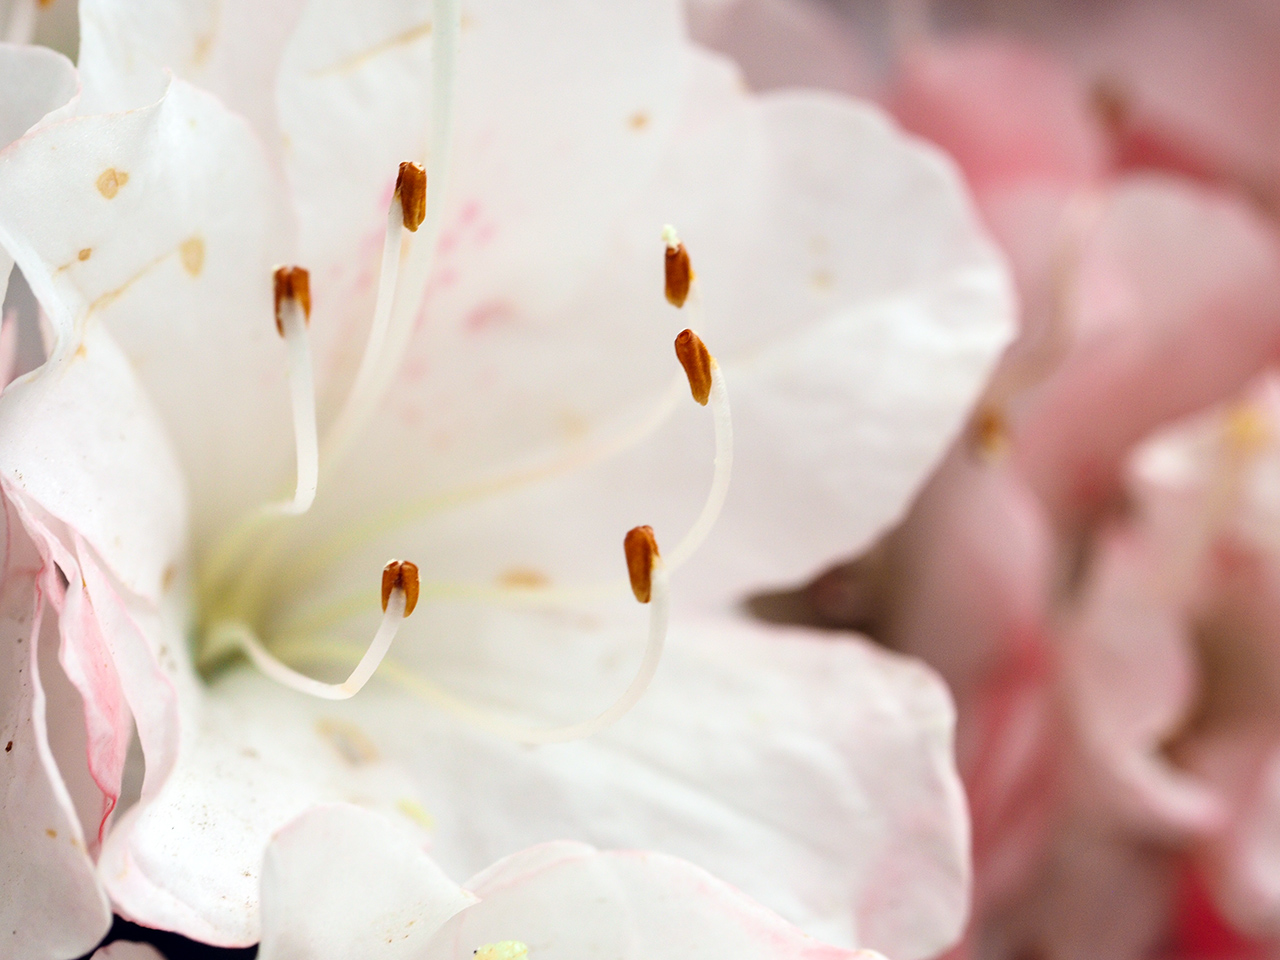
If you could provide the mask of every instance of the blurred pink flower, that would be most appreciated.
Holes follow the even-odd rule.
[[[958,755],[974,818],[975,915],[965,953],[979,957],[1136,958],[1157,950],[1196,949],[1197,931],[1229,929],[1206,914],[1204,890],[1235,931],[1266,937],[1280,932],[1280,821],[1267,792],[1280,688],[1265,681],[1280,655],[1280,615],[1265,548],[1239,546],[1213,493],[1176,498],[1154,476],[1138,481],[1152,434],[1207,408],[1209,476],[1232,471],[1232,419],[1218,408],[1249,389],[1261,436],[1270,437],[1272,415],[1256,378],[1280,355],[1280,234],[1274,213],[1280,174],[1279,6],[1261,3],[934,4],[938,21],[956,21],[980,5],[985,27],[931,35],[908,15],[890,37],[892,67],[873,85],[906,128],[943,146],[961,165],[985,218],[1012,262],[1022,300],[1022,329],[974,412],[970,432],[929,482],[904,523],[860,559],[820,576],[806,591],[810,616],[867,630],[894,648],[921,656],[941,670],[959,700]],[[1201,943],[1202,949],[1255,950],[1234,933]],[[859,67],[878,44],[866,33],[846,54]],[[1280,496],[1278,477],[1259,477],[1256,487]]]

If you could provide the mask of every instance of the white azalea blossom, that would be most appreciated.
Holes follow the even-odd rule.
[[[318,803],[352,801],[416,832],[448,875],[466,877],[514,849],[563,838],[684,856],[811,932],[912,960],[938,952],[958,935],[968,898],[967,823],[951,756],[952,707],[942,684],[923,667],[869,647],[750,623],[733,606],[751,588],[802,577],[893,523],[956,431],[1011,327],[1009,282],[948,163],[869,108],[819,94],[747,96],[730,66],[684,41],[675,3],[464,3],[456,62],[436,55],[453,3],[326,1],[291,4],[83,0],[80,93],[68,63],[6,130],[44,120],[0,154],[0,247],[21,267],[47,318],[49,360],[0,395],[0,479],[8,509],[3,649],[28,672],[5,672],[0,868],[0,929],[23,927],[20,956],[63,957],[91,947],[114,907],[126,917],[222,946],[259,939],[259,862],[272,833]],[[626,529],[647,522],[665,549],[693,525],[714,475],[712,417],[688,399],[670,341],[692,322],[717,358],[734,405],[735,476],[720,522],[695,560],[672,572],[671,638],[651,687],[634,711],[593,739],[531,747],[494,735],[503,726],[573,724],[597,714],[626,688],[645,645],[645,612],[629,598],[619,542]],[[244,622],[276,659],[312,676],[345,675],[379,626],[379,574],[390,555],[418,564],[423,594],[378,677],[352,700],[333,704],[279,686],[241,660],[209,656],[220,623]],[[48,745],[36,646],[53,644],[84,705],[88,767]],[[383,349],[374,351],[366,415],[343,413],[375,310],[387,225],[405,251]],[[311,328],[282,343],[273,318],[272,273],[282,263],[310,269]],[[677,312],[661,296],[662,224],[677,223],[699,276],[692,304]],[[428,206],[422,233],[402,236],[389,212],[398,163],[426,165]],[[314,505],[299,519],[262,513],[307,483],[307,370],[314,369],[320,452]],[[146,766],[139,800],[121,816],[114,814],[133,730]],[[57,889],[61,929],[36,921]]]
[[[282,829],[267,848],[262,874],[263,936],[258,955],[264,960],[507,960],[620,960],[637,955],[661,960],[696,957],[712,960],[883,960],[877,952],[845,950],[818,942],[695,866],[666,855],[637,851],[601,852],[583,843],[547,843],[501,859],[460,886],[452,882],[412,840],[383,819],[353,806],[331,805],[316,808]]]

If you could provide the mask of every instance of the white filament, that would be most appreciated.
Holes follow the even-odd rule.
[[[12,0],[8,18],[5,27],[3,38],[4,42],[14,44],[29,44],[34,36],[36,17],[36,0]]]
[[[429,154],[427,158],[427,192],[423,223],[407,246],[407,255],[401,270],[400,245],[404,243],[404,223],[395,224],[398,200],[391,205],[374,323],[357,378],[325,450],[326,469],[337,465],[349,450],[351,439],[360,433],[394,381],[413,331],[432,270],[441,226],[453,132],[457,53],[461,24],[459,0],[433,0],[432,110]],[[396,248],[389,287],[383,288],[389,274],[388,253],[394,235]]]
[[[280,303],[280,321],[286,345],[288,378],[294,424],[296,469],[295,489],[291,498],[259,505],[240,517],[220,539],[201,570],[199,588],[206,603],[211,599],[215,591],[224,586],[236,563],[253,544],[254,539],[273,518],[302,515],[307,512],[314,502],[318,487],[319,457],[313,368],[309,334],[304,310],[295,299],[290,298]],[[258,560],[242,566],[238,572],[240,576],[257,572],[261,564],[261,553]]]
[[[713,415],[716,447],[712,484],[697,520],[677,545],[665,558],[668,569],[675,570],[691,557],[704,541],[718,519],[728,493],[733,463],[733,429],[726,386],[719,365],[713,358],[711,362],[712,383],[709,400]]]
[[[632,680],[614,703],[595,717],[571,725],[552,727],[533,727],[513,722],[463,700],[390,659],[383,663],[383,678],[473,725],[502,738],[525,744],[546,744],[572,741],[592,736],[611,725],[632,709],[650,685],[662,657],[669,623],[669,585],[667,572],[659,560],[652,572],[648,637],[642,660]],[[282,644],[282,653],[292,653],[300,659],[328,659],[334,655],[342,656],[340,650],[309,642],[302,642],[295,645]]]
[[[283,686],[320,699],[343,700],[351,698],[365,685],[385,658],[405,616],[405,593],[398,589],[392,591],[381,623],[371,643],[347,679],[339,684],[326,683],[304,675],[285,665],[263,646],[253,629],[241,621],[222,621],[210,630],[207,656],[220,656],[232,651],[243,652],[261,673]]]
[[[457,49],[461,26],[459,0],[433,0],[433,102],[428,161],[429,182],[424,221],[409,249],[405,271],[400,270],[404,240],[403,215],[396,224],[398,200],[391,204],[380,275],[378,300],[370,332],[371,340],[381,341],[368,344],[352,389],[359,383],[361,392],[346,399],[343,412],[325,440],[325,467],[337,464],[393,382],[429,278],[438,239],[452,137]],[[254,536],[269,517],[304,513],[314,499],[320,470],[319,444],[315,434],[315,401],[312,381],[309,344],[305,344],[307,357],[305,372],[310,396],[301,398],[301,381],[292,375],[305,366],[295,362],[292,344],[290,369],[298,453],[298,482],[293,501],[256,508],[236,522],[215,547],[200,574],[200,591],[206,602],[224,587],[234,564],[251,545]],[[283,543],[279,534],[259,549],[254,559],[230,586],[233,596],[253,591],[243,583],[248,576],[258,576]],[[309,430],[300,409],[310,410]]]
[[[341,410],[326,434],[324,442],[324,455],[326,467],[340,461],[360,425],[368,420],[381,395],[385,349],[399,274],[400,261],[407,231],[403,224],[403,204],[398,192],[389,207],[374,314],[359,367]]]
[[[297,477],[294,495],[291,500],[267,506],[277,512],[295,515],[306,513],[314,502],[318,486],[319,454],[316,420],[316,408],[312,357],[306,317],[301,305],[291,298],[281,303],[281,317],[288,357],[288,372],[294,423]]]

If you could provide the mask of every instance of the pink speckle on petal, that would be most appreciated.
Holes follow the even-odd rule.
[[[517,313],[512,304],[503,300],[491,300],[483,302],[472,309],[467,315],[464,322],[466,330],[470,333],[478,333],[499,324],[508,324],[516,321]]]

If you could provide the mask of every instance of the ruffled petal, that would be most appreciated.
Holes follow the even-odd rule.
[[[1135,530],[1115,530],[1103,535],[1073,623],[1067,628],[1063,643],[1066,690],[1082,746],[1086,773],[1082,789],[1102,801],[1100,808],[1138,832],[1179,837],[1206,835],[1221,828],[1226,816],[1223,797],[1207,783],[1178,769],[1164,754],[1165,746],[1188,720],[1201,679],[1187,623],[1188,605],[1167,571],[1178,559],[1155,554]]]
[[[665,854],[642,851],[598,851],[586,845],[560,842],[532,848],[497,863],[466,885],[482,899],[447,922],[423,956],[432,960],[470,957],[475,950],[492,943],[515,940],[554,960],[611,960],[640,955],[662,960],[694,956],[725,960],[749,958],[807,958],[811,960],[861,957],[866,960],[879,956],[872,951],[845,950],[818,942],[700,868]]]
[[[40,622],[49,609],[39,584],[40,558],[6,503],[6,566],[0,593],[0,673],[4,687],[0,711],[0,792],[6,799],[0,807],[0,884],[6,893],[0,900],[0,922],[9,955],[37,960],[59,960],[91,950],[111,925],[110,907],[96,880],[85,836],[50,747],[45,714],[46,704],[37,651],[41,640]]]
[[[76,93],[78,84],[75,69],[65,56],[43,47],[2,45],[0,49],[0,81],[6,93],[0,112],[0,148],[6,147],[21,136],[47,114],[67,103]]]
[[[388,690],[352,701],[362,726],[385,753],[407,765],[438,827],[433,854],[453,876],[482,867],[503,850],[563,837],[622,847],[656,847],[700,863],[809,932],[837,943],[866,945],[903,957],[929,957],[955,940],[966,913],[969,881],[967,817],[952,759],[952,707],[942,684],[919,665],[858,642],[834,642],[826,636],[725,619],[678,623],[653,685],[631,714],[591,740],[528,749],[499,739]],[[490,665],[481,684],[468,663],[461,672],[447,654],[417,664],[420,676],[451,687],[472,702],[535,725],[585,719],[625,686],[634,667],[638,629],[606,631],[553,614],[536,627],[495,613],[467,656]]]
[[[138,108],[154,102],[163,95],[170,73],[214,94],[232,110],[249,120],[265,148],[279,161],[282,144],[274,97],[264,94],[273,88],[284,48],[305,5],[305,0],[261,4],[248,0],[182,0],[176,3],[147,0],[87,0],[79,4],[81,27],[79,66],[85,89],[81,112],[100,113]]]
[[[134,920],[219,946],[248,946],[260,938],[258,886],[263,852],[274,833],[314,805],[340,801],[374,807],[419,833],[430,820],[412,784],[395,765],[382,759],[387,745],[374,742],[348,704],[319,701],[288,691],[248,669],[232,673],[206,689],[182,688],[181,747],[171,773],[158,790],[150,790],[114,827],[102,851],[100,870],[119,912]],[[182,661],[180,621],[170,620],[156,627],[168,636],[170,655]]]
[[[1014,461],[1058,521],[1088,516],[1117,495],[1124,458],[1136,442],[1156,427],[1235,394],[1275,351],[1280,325],[1280,243],[1274,228],[1242,203],[1227,196],[1166,178],[1134,177],[1116,188],[1090,242],[1083,250],[1069,302],[1075,305],[1068,321],[1075,342],[1070,354],[1033,402],[1017,432]]]
[[[283,347],[274,327],[271,284],[272,266],[283,259],[281,210],[266,164],[247,127],[210,97],[176,81],[162,101],[130,113],[75,118],[48,126],[12,147],[0,178],[0,240],[14,255],[59,335],[58,354],[65,361],[95,324],[109,328],[165,422],[192,488],[196,537],[225,525],[227,517],[286,488],[295,470]],[[126,569],[141,562],[118,555],[147,530],[179,542],[186,520],[156,488],[182,490],[175,463],[162,474],[150,469],[127,488],[137,499],[136,533],[120,542],[76,523],[118,576],[134,591],[154,598],[167,560],[145,569]],[[122,456],[121,467],[143,466]]]
[[[1071,69],[1046,50],[991,35],[975,34],[939,43],[921,44],[907,51],[888,97],[890,108],[906,128],[937,143],[955,157],[979,196],[1026,180],[1073,185],[1086,184],[1103,173],[1109,160],[1101,126],[1088,109],[1087,89]]]

